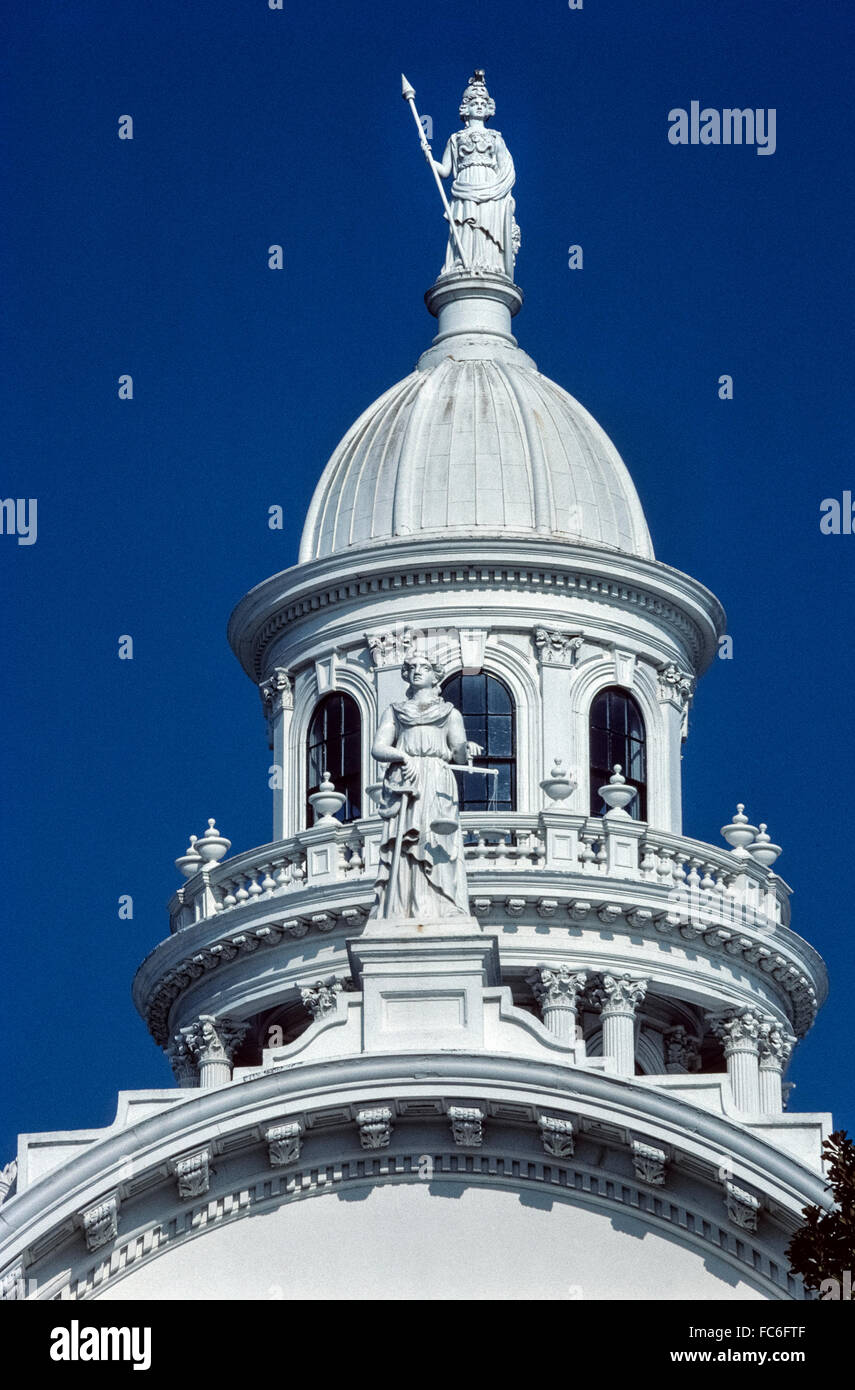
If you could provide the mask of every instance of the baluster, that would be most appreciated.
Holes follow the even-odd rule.
[[[662,886],[667,890],[672,886],[673,880],[673,869],[672,862],[675,852],[663,846],[659,848],[659,867],[658,871]]]
[[[236,881],[230,877],[223,880],[222,886],[224,891],[223,902],[223,906],[226,911],[236,906],[236,898],[234,892],[236,886]]]
[[[653,844],[648,838],[644,842],[644,851],[642,860],[640,866],[640,872],[642,879],[649,880],[655,879],[657,874],[657,862]]]
[[[265,896],[270,897],[276,888],[276,884],[274,879],[271,875],[271,868],[276,866],[272,864],[266,864],[262,866],[264,874],[261,884],[262,890]]]
[[[249,900],[249,894],[244,886],[244,881],[247,876],[243,873],[236,876],[237,889],[234,895],[239,906]]]
[[[253,868],[249,875],[249,897],[256,898],[262,896],[263,890],[258,880],[258,875],[261,868]]]

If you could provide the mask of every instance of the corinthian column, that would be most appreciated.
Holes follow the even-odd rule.
[[[729,1083],[734,1103],[738,1110],[755,1115],[760,1109],[759,1060],[759,1044],[765,1020],[756,1010],[747,1008],[739,1010],[731,1010],[711,1020],[712,1031],[723,1042]]]
[[[793,1049],[796,1040],[775,1022],[768,1020],[763,1027],[759,1041],[759,1090],[760,1112],[764,1114],[776,1114],[783,1112],[782,1078]]]
[[[594,1000],[601,1010],[603,1030],[603,1056],[614,1059],[617,1075],[635,1076],[635,1011],[646,995],[647,980],[634,978],[627,974],[616,976],[605,973],[600,987],[595,991]]]
[[[230,1082],[232,1074],[232,1062],[234,1053],[246,1032],[246,1026],[225,1018],[218,1019],[212,1016],[202,1015],[195,1023],[181,1030],[189,1048],[195,1057],[199,1068],[199,1086],[204,1089],[210,1089]]]
[[[259,690],[268,730],[268,745],[274,755],[269,777],[273,793],[273,839],[278,840],[283,838],[295,828],[287,825],[289,786],[288,751],[290,728],[294,705],[293,687],[289,674],[284,668],[276,667],[268,678],[260,683]]]
[[[586,973],[573,972],[566,966],[552,967],[541,963],[526,980],[532,987],[536,999],[541,1009],[544,1025],[558,1038],[567,1043],[575,1042],[577,1006],[578,997],[584,988],[587,980]]]

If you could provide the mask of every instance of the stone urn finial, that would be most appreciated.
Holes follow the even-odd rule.
[[[607,785],[598,788],[598,795],[610,808],[608,814],[619,812],[624,815],[628,815],[625,808],[637,794],[636,789],[628,784],[622,774],[621,765],[617,763]]]
[[[758,834],[758,828],[750,824],[747,817],[744,813],[744,803],[738,803],[736,812],[731,823],[721,828],[721,833],[730,846],[735,856],[742,858],[748,858],[747,846],[755,840]]]
[[[197,838],[194,834],[189,839],[189,844],[183,855],[178,857],[174,862],[176,867],[183,876],[188,879],[194,876],[204,862],[202,856],[196,848]]]
[[[215,863],[222,859],[231,846],[231,841],[221,835],[216,827],[214,818],[208,818],[208,828],[202,837],[194,841],[194,848],[201,856],[205,863]]]
[[[759,830],[755,840],[747,846],[750,855],[765,868],[770,868],[782,852],[781,846],[772,843],[767,831],[767,823],[760,823]]]
[[[551,774],[540,782],[540,787],[552,801],[562,801],[571,795],[577,785],[571,774],[565,771],[561,758],[554,758]]]
[[[318,791],[312,794],[309,799],[314,811],[316,825],[331,825],[338,824],[336,814],[342,807],[346,800],[346,794],[336,791],[328,770],[325,770]]]

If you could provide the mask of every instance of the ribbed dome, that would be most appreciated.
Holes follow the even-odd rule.
[[[437,533],[488,535],[530,533],[584,541],[652,559],[653,550],[643,511],[628,471],[613,444],[591,415],[570,395],[540,372],[512,338],[503,342],[491,333],[457,334],[424,355],[417,370],[386,392],[356,421],[335,450],[317,486],[302,535],[301,563],[388,539]]]

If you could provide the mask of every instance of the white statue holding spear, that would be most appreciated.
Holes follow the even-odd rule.
[[[434,159],[415,105],[415,90],[402,75],[402,96],[409,104],[418,127],[422,149],[436,179],[450,227],[449,240],[443,274],[462,271],[499,274],[513,280],[515,257],[520,244],[519,231],[514,216],[515,203],[511,193],[515,179],[514,162],[500,133],[486,128],[486,123],[495,113],[495,103],[488,93],[483,70],[476,70],[464,92],[459,111],[465,129],[450,136],[441,162]],[[450,207],[441,180],[453,176]]]

